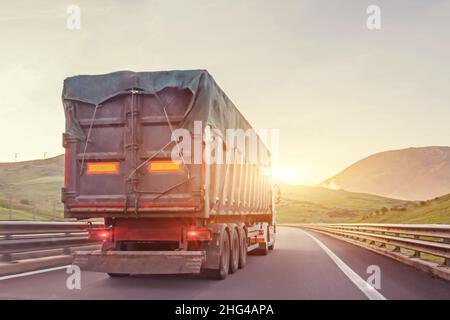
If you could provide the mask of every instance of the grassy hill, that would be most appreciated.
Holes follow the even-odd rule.
[[[316,222],[339,223],[427,223],[450,224],[450,194],[427,201],[416,202],[393,199],[367,194],[328,189],[314,186],[302,186],[280,185],[281,198],[277,208],[277,219],[279,223],[305,223]]]
[[[399,150],[386,151],[372,155],[353,164],[336,175],[322,183],[323,186],[331,186],[337,189],[343,189],[349,191],[367,193],[399,199],[414,200],[425,200],[450,193],[450,147],[436,147],[430,147],[410,148]]]
[[[60,202],[60,190],[63,184],[64,166],[64,156],[59,156],[53,158],[13,163],[0,163],[0,220],[7,220],[11,213],[14,220],[31,220],[34,218],[37,220],[50,220],[63,218],[63,208]]]
[[[385,213],[373,214],[374,213],[362,217],[362,222],[379,223],[427,223],[446,224],[450,224],[450,194],[445,196],[440,197],[427,201],[420,202],[405,211],[395,212],[390,211]]]
[[[384,210],[389,210],[393,208],[400,210],[414,206],[414,202],[393,199],[362,193],[349,192],[342,190],[334,190],[316,186],[295,186],[282,184],[280,186],[281,200],[277,207],[277,219],[279,223],[292,222],[302,223],[305,222],[354,222],[359,221],[365,216],[377,211],[381,213]]]

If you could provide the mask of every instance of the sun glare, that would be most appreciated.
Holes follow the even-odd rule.
[[[284,168],[278,167],[274,167],[273,170],[273,177],[276,182],[280,182],[288,184],[302,184],[302,181],[303,177],[301,173],[297,168],[289,167],[282,167]]]

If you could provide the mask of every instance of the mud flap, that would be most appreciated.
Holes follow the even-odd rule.
[[[206,253],[206,257],[205,262],[202,268],[207,269],[218,269],[220,264],[221,246],[220,247],[221,241],[220,242],[223,232],[226,232],[226,224],[214,223],[209,226],[212,232],[213,236],[211,241],[203,246],[202,248]]]

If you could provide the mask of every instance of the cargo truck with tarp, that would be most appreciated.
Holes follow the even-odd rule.
[[[66,122],[63,144],[65,149],[65,179],[62,195],[65,217],[80,219],[104,219],[104,227],[89,229],[89,237],[103,241],[102,250],[76,253],[74,262],[84,270],[104,272],[112,276],[139,274],[203,273],[222,279],[246,265],[247,253],[253,252],[265,255],[274,247],[276,231],[274,197],[272,188],[270,152],[251,126],[217,84],[208,72],[203,70],[184,71],[137,72],[123,71],[100,75],[80,75],[65,79],[62,97]],[[229,131],[239,134],[229,140]]]

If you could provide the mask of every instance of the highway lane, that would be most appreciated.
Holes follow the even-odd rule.
[[[224,281],[209,280],[197,275],[136,276],[112,279],[101,273],[82,272],[81,290],[68,290],[66,286],[67,275],[65,269],[0,281],[0,299],[367,299],[367,297],[337,265],[317,242],[300,229],[280,226],[275,250],[267,256],[249,256],[247,267],[230,276]],[[450,299],[450,283],[436,278],[387,258],[330,237],[307,231],[326,246],[362,279],[366,279],[371,275],[366,273],[368,265],[378,265],[381,270],[381,288],[379,292],[388,299]]]

